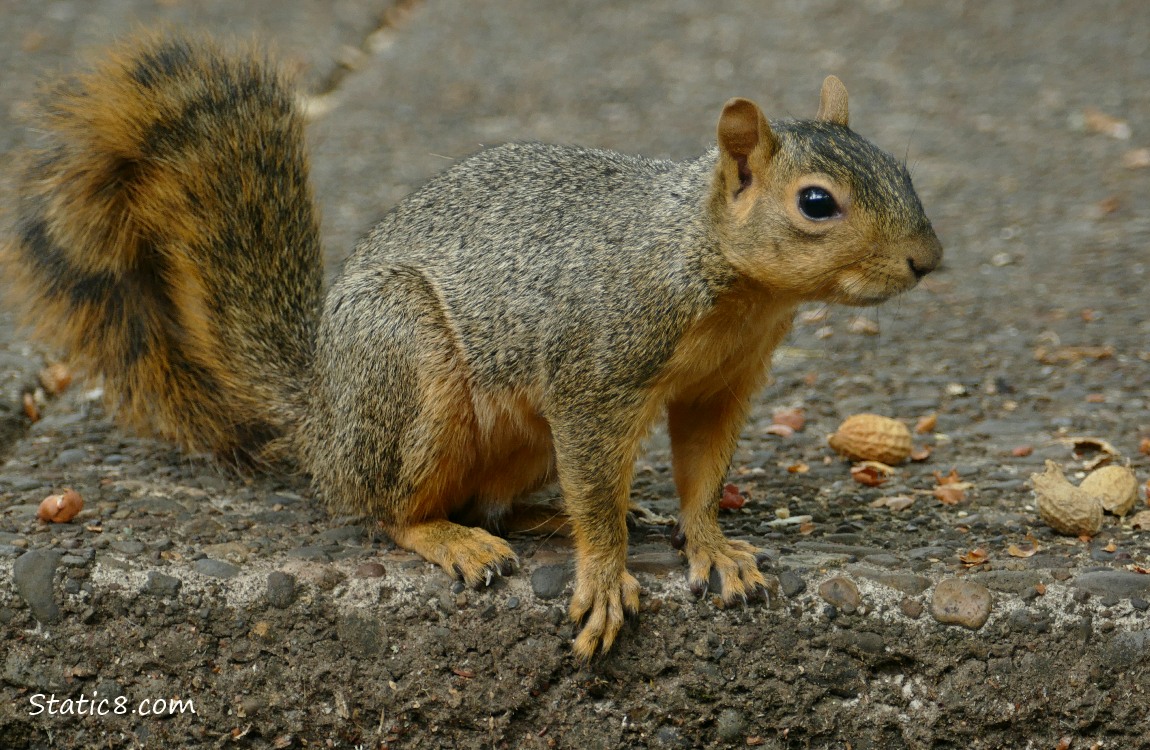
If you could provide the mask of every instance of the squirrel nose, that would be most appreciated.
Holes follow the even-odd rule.
[[[928,230],[930,235],[907,256],[907,264],[917,281],[937,268],[941,261],[942,255],[942,249],[941,244],[932,230]]]

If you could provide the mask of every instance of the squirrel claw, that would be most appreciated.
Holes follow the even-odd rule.
[[[701,596],[711,589],[719,592],[723,605],[732,605],[741,601],[744,605],[765,600],[766,582],[758,568],[757,551],[752,545],[739,540],[732,541],[723,539],[720,545],[714,548],[688,544],[687,555],[690,567],[688,578],[689,587],[694,596]]]
[[[611,647],[625,620],[638,617],[640,583],[623,569],[620,575],[600,575],[581,573],[578,578],[570,609],[570,618],[582,626],[572,646],[574,654],[581,663],[587,663],[596,653],[606,653]]]

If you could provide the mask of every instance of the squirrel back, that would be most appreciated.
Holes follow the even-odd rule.
[[[259,53],[228,51],[210,42],[185,38],[134,40],[104,57],[88,72],[60,81],[44,93],[34,122],[43,136],[24,167],[14,240],[4,250],[15,296],[36,313],[33,322],[43,338],[65,349],[76,366],[104,377],[105,395],[120,417],[137,429],[170,439],[189,450],[208,450],[229,461],[278,458],[281,442],[300,418],[299,398],[311,363],[322,282],[322,261],[302,133],[291,83]]]

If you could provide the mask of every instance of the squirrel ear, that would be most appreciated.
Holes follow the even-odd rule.
[[[724,169],[736,193],[750,184],[758,171],[765,168],[767,163],[778,147],[777,138],[758,106],[749,100],[735,97],[726,103],[719,120],[717,138]]]
[[[820,105],[816,116],[816,120],[831,122],[846,127],[848,123],[848,96],[846,88],[839,78],[833,75],[828,75],[823,82],[820,97]]]

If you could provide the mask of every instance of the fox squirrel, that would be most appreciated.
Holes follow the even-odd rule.
[[[583,626],[572,647],[583,660],[612,646],[626,614],[638,611],[640,585],[626,570],[628,492],[640,440],[665,410],[682,510],[671,540],[689,560],[689,585],[700,594],[716,572],[726,604],[766,596],[753,545],[724,538],[717,519],[720,490],[754,394],[799,304],[810,300],[872,306],[910,288],[940,263],[941,247],[903,165],[848,129],[847,90],[833,75],[824,81],[816,120],[770,122],[748,99],[729,100],[718,119],[717,149],[679,164],[575,147],[520,143],[491,148],[458,162],[398,205],[360,242],[333,286],[323,296],[320,242],[292,83],[262,54],[195,38],[136,38],[46,92],[35,124],[43,140],[27,157],[13,240],[5,250],[15,288],[46,336],[90,372],[103,376],[109,402],[128,425],[231,461],[292,463],[306,471],[331,507],[372,517],[395,541],[474,585],[514,570],[517,559],[507,542],[485,530],[516,516],[516,497],[557,479],[578,554],[570,616]]]

